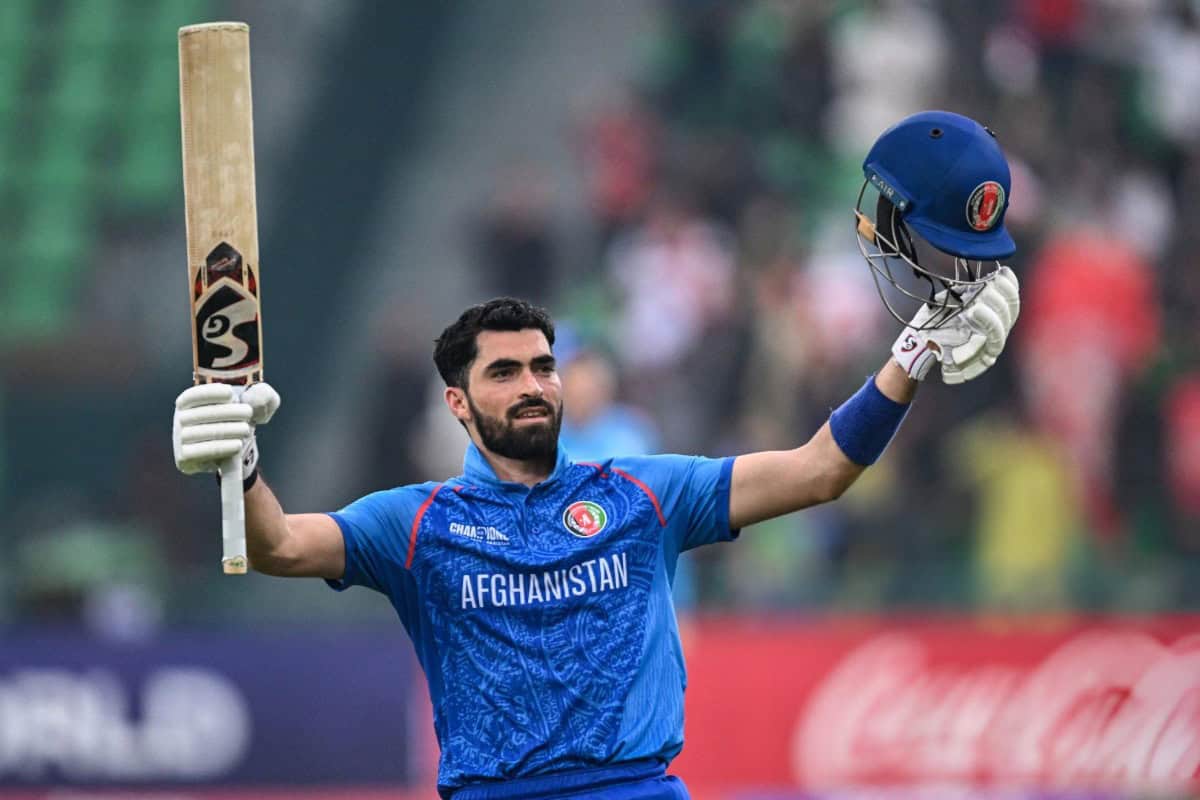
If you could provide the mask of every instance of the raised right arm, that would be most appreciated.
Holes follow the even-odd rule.
[[[190,387],[177,398],[173,426],[173,448],[177,467],[186,474],[216,472],[222,460],[240,453],[249,486],[244,495],[247,555],[252,569],[269,575],[341,578],[345,570],[345,546],[339,525],[326,514],[285,514],[273,493],[256,472],[258,456],[254,432],[255,426],[267,423],[280,405],[279,395],[268,384],[259,383],[243,391],[221,384],[209,384]]]
[[[247,554],[252,568],[264,574],[291,577],[314,577],[340,579],[345,571],[345,547],[342,534],[336,522],[328,514],[285,514],[273,492],[260,477],[245,494]]]

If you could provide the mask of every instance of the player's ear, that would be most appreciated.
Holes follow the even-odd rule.
[[[460,422],[465,423],[471,420],[471,416],[470,409],[465,390],[459,387],[447,386],[444,391],[444,399],[451,412]]]

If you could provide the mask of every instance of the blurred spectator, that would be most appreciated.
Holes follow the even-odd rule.
[[[492,203],[480,222],[477,239],[477,273],[480,290],[488,296],[516,296],[544,305],[549,303],[556,290],[556,260],[550,192],[546,179],[535,166],[526,165],[515,169],[502,181],[493,198]]]
[[[728,235],[712,223],[687,210],[677,198],[663,195],[652,206],[645,223],[615,245],[610,257],[611,274],[622,292],[621,309],[618,315],[619,344],[626,364],[635,369],[666,367],[681,360],[709,329],[727,316],[733,306],[734,250]]]
[[[40,515],[49,525],[32,529],[15,550],[14,565],[16,604],[20,616],[41,626],[82,626],[99,635],[122,639],[141,638],[156,632],[165,615],[165,582],[170,573],[156,534],[135,523],[102,520],[68,497],[41,496],[37,501],[46,509]]]
[[[601,250],[608,246],[618,233],[634,223],[644,209],[652,193],[655,164],[655,121],[651,112],[640,102],[632,91],[617,93],[614,99],[606,101],[585,121],[583,133],[584,159],[589,203],[598,231]]]
[[[987,608],[1015,611],[1056,610],[1069,606],[1071,555],[1077,547],[1082,520],[1069,460],[1052,439],[1009,420],[983,417],[959,428],[951,444],[955,472],[969,482],[977,497],[974,556],[979,601]]]
[[[429,479],[420,449],[424,431],[424,413],[429,396],[429,388],[435,383],[440,387],[431,359],[432,346],[427,333],[434,326],[428,310],[416,304],[397,300],[377,325],[375,350],[381,357],[374,376],[375,382],[366,395],[368,405],[367,422],[360,430],[366,431],[365,456],[357,483],[357,494],[392,488]]]
[[[1123,392],[1144,367],[1159,344],[1160,324],[1151,269],[1126,243],[1097,232],[1081,230],[1059,236],[1041,250],[1026,286],[1021,335],[1021,362],[1023,381],[1035,426],[1063,445],[1075,467],[1091,524],[1097,532],[1110,536],[1120,531],[1121,519],[1113,497],[1113,458],[1118,409]]]
[[[595,462],[619,455],[641,455],[659,451],[658,436],[651,420],[640,409],[617,402],[617,377],[614,366],[607,357],[594,350],[581,350],[559,365],[565,401],[560,441],[574,460]]]
[[[940,19],[928,4],[903,0],[873,0],[862,4],[857,11],[845,15],[831,32],[834,98],[827,121],[828,139],[840,151],[861,158],[882,131],[907,115],[936,106],[946,81],[952,77],[948,65],[948,37]]]
[[[1200,10],[1191,2],[1168,2],[1163,4],[1165,12],[1150,16],[1142,28],[1143,38],[1136,43],[1135,55],[1144,62],[1148,80],[1146,96],[1147,110],[1160,132],[1175,150],[1175,160],[1181,159],[1200,137],[1200,105],[1195,101],[1200,94]]]
[[[1200,374],[1192,373],[1178,382],[1169,393],[1165,401],[1166,449],[1166,472],[1170,490],[1170,498],[1178,516],[1175,525],[1178,543],[1191,555],[1200,555]]]
[[[619,307],[613,320],[612,337],[625,367],[633,400],[655,412],[667,436],[667,447],[704,447],[695,435],[719,436],[719,419],[728,414],[722,403],[726,396],[713,388],[732,385],[722,379],[732,367],[736,355],[720,346],[731,341],[719,332],[728,331],[735,302],[735,256],[733,240],[724,230],[690,210],[666,192],[653,202],[645,223],[614,244],[609,261],[610,274],[620,293]],[[698,393],[697,387],[709,387],[709,391]]]

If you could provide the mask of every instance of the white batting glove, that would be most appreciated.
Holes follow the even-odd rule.
[[[217,472],[221,461],[240,453],[243,460],[243,476],[249,478],[257,467],[258,455],[254,426],[267,423],[281,404],[280,395],[267,383],[257,383],[246,388],[214,383],[192,386],[177,397],[173,423],[173,447],[176,466],[185,474]]]
[[[944,291],[935,296],[935,305],[924,305],[893,344],[892,353],[897,362],[914,380],[923,380],[935,362],[941,362],[943,382],[949,384],[961,383],[977,377],[993,365],[1003,349],[1020,310],[1019,282],[1010,268],[1002,266],[966,299],[967,307],[942,327],[920,330],[944,310],[935,306],[946,299]]]

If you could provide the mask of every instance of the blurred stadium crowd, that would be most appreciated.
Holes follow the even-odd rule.
[[[664,450],[724,454],[788,446],[805,438],[884,356],[895,329],[854,249],[851,214],[864,152],[882,129],[916,109],[947,108],[981,119],[996,131],[1015,170],[1009,224],[1021,248],[1012,263],[1024,281],[1024,315],[1000,367],[964,388],[927,387],[888,457],[839,503],[757,527],[733,547],[696,554],[696,599],[703,608],[814,608],[1158,609],[1195,606],[1200,519],[1200,373],[1198,369],[1196,235],[1189,223],[1200,192],[1200,5],[1189,2],[1017,2],[986,5],[912,2],[796,3],[673,2],[649,48],[645,79],[591,114],[581,136],[596,234],[594,251],[571,281],[555,282],[554,242],[529,184],[505,193],[480,244],[480,279],[495,278],[495,291],[536,295],[561,312],[579,338],[614,369],[623,399],[648,412]],[[597,366],[575,367],[565,359],[570,402],[600,392]],[[592,405],[579,413],[610,425]]]
[[[1012,0],[990,4],[869,0],[678,0],[662,4],[653,30],[629,52],[643,62],[639,78],[588,103],[570,134],[586,188],[586,247],[567,247],[537,158],[515,166],[461,235],[472,241],[478,298],[511,293],[547,304],[562,325],[558,348],[568,400],[565,442],[576,459],[641,450],[721,455],[798,445],[884,360],[899,325],[887,315],[854,243],[852,213],[866,148],[885,127],[916,110],[941,107],[975,117],[995,130],[1014,168],[1009,225],[1020,247],[1011,264],[1023,281],[1023,315],[997,368],[963,387],[927,386],[888,455],[837,503],[754,527],[735,545],[690,553],[678,596],[694,610],[1170,610],[1200,607],[1200,233],[1188,221],[1200,212],[1200,4],[1189,0]],[[215,493],[173,473],[166,450],[167,403],[132,382],[138,368],[67,323],[46,326],[17,293],[41,255],[24,253],[4,268],[0,387],[13,398],[0,422],[0,538],[10,556],[0,561],[0,621],[165,616],[169,622],[204,618],[203,599],[217,596]],[[427,345],[445,320],[406,343],[379,353],[384,388],[363,424],[372,434],[355,470],[356,493],[456,473],[463,435],[441,408]],[[104,235],[105,247],[131,247],[130,224],[179,225],[178,163],[150,164],[144,142],[136,165],[166,186]],[[162,425],[55,423],[56,386],[85,387],[91,408],[146,408]],[[266,275],[267,354],[289,349],[272,335],[272,318],[289,312],[271,301],[284,272]],[[72,452],[121,441],[120,461],[80,461]],[[103,474],[65,489],[54,474],[66,462]],[[174,99],[165,88],[145,107],[175,114]],[[21,114],[2,110],[10,138],[19,135]],[[275,441],[263,433],[268,476]],[[175,317],[183,324],[182,277]],[[178,148],[169,129],[158,146]]]

